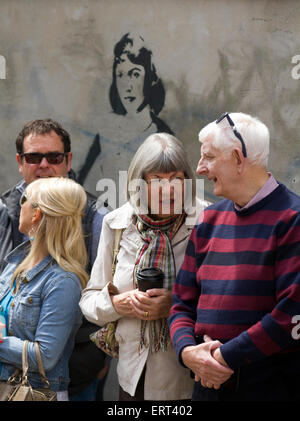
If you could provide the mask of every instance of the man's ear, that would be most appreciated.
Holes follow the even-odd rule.
[[[68,155],[68,166],[67,164],[68,172],[72,169],[71,168],[72,160],[73,156],[72,152],[69,152]]]
[[[237,148],[235,148],[232,152],[234,158],[237,166],[237,169],[238,173],[241,173],[244,167],[245,159],[245,158],[241,150]]]
[[[16,158],[18,165],[19,172],[22,174],[22,159],[19,153],[17,153],[16,156]]]

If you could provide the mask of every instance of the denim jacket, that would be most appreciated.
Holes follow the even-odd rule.
[[[37,265],[26,273],[26,277],[21,283],[18,291],[13,298],[9,313],[7,330],[8,334],[0,345],[0,360],[2,364],[0,380],[7,380],[15,371],[16,367],[22,368],[22,351],[24,339],[29,339],[28,356],[29,373],[28,377],[30,384],[34,387],[39,388],[43,387],[38,370],[33,341],[39,342],[43,364],[52,390],[66,390],[69,382],[68,362],[74,345],[75,334],[81,323],[81,312],[78,304],[80,299],[81,289],[80,281],[74,273],[63,270],[49,254]],[[8,263],[0,277],[0,302],[11,287],[11,281],[13,272],[26,255],[26,247],[30,242],[25,242],[14,249],[6,258]]]

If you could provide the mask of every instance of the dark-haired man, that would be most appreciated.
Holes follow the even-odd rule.
[[[19,232],[20,198],[27,185],[37,179],[47,177],[69,177],[75,179],[75,173],[71,170],[72,156],[70,135],[60,124],[51,119],[38,119],[28,123],[23,127],[16,140],[17,160],[19,171],[24,178],[14,186],[1,195],[2,203],[7,210],[11,223],[0,227],[0,229],[11,236],[9,246],[1,244],[0,258],[24,241],[24,236]],[[89,334],[98,329],[84,319],[83,324],[77,333],[75,348],[70,361],[70,373],[71,381],[69,391],[70,396],[83,393],[93,384],[96,393],[96,376],[104,366],[104,355],[89,339]],[[103,209],[99,212],[96,208],[96,198],[87,192],[87,204],[82,221],[85,235],[88,255],[88,269],[89,273],[96,257],[103,217],[107,210]],[[93,391],[87,396],[80,400],[92,400]]]

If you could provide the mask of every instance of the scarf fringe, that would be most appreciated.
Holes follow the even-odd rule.
[[[140,354],[143,348],[148,348],[149,344],[145,337],[145,333],[147,324],[149,324],[149,332],[150,352],[155,353],[160,351],[162,352],[166,352],[170,343],[170,335],[168,326],[167,319],[161,319],[154,321],[147,321],[141,320],[141,332],[140,341],[138,347],[138,353]]]
[[[164,284],[164,288],[171,291],[176,274],[176,270],[171,241],[186,218],[184,213],[179,215],[174,215],[164,220],[154,220],[148,216],[144,215],[137,215],[136,227],[141,239],[141,243],[137,253],[134,274],[136,286],[136,274],[138,270],[147,267],[157,267],[163,270],[165,275]],[[166,318],[162,319],[150,321],[146,320],[141,320],[140,337],[140,341],[138,347],[139,354],[144,347],[150,347],[150,351],[154,353],[161,351],[167,351],[170,340],[169,330]],[[149,324],[149,343],[146,341],[145,334],[147,323]]]

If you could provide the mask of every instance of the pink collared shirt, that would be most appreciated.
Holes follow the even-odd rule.
[[[246,209],[250,207],[264,198],[277,188],[278,184],[277,182],[271,173],[267,173],[269,174],[269,178],[265,184],[263,186],[249,202],[243,207],[241,207],[235,203],[234,205],[236,209],[240,211],[241,210]]]

